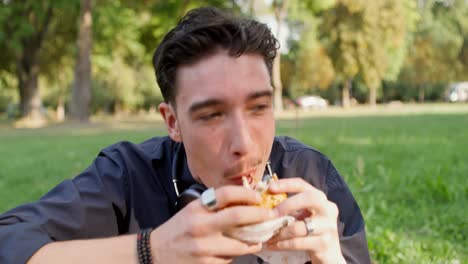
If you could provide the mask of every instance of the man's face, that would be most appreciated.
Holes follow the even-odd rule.
[[[263,175],[264,169],[269,156],[274,138],[275,128],[272,104],[272,89],[267,68],[261,56],[252,54],[245,54],[237,58],[229,56],[226,51],[220,51],[193,64],[180,67],[177,71],[176,84],[177,89],[176,102],[176,109],[167,104],[168,114],[176,112],[173,117],[164,117],[169,130],[169,134],[174,140],[183,142],[186,152],[191,173],[197,180],[209,187],[218,187],[224,185],[242,184],[242,176],[246,176],[251,184],[259,181]],[[160,105],[160,112],[165,116],[164,111]]]

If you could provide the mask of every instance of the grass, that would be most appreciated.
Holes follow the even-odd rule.
[[[359,110],[355,114],[299,113],[299,119],[284,118],[277,122],[277,134],[292,136],[301,140],[329,156],[348,183],[360,205],[366,221],[369,245],[374,263],[467,263],[468,255],[467,247],[468,217],[465,209],[468,199],[468,186],[466,178],[468,174],[468,111],[465,106],[457,108],[444,105],[441,112],[433,108],[429,111],[396,111],[379,109],[372,114]],[[22,203],[35,200],[64,178],[72,177],[84,169],[92,160],[101,148],[120,140],[139,142],[155,135],[164,135],[165,131],[161,121],[139,122],[128,120],[120,123],[98,122],[88,126],[60,125],[34,130],[18,130],[0,122],[0,212]]]

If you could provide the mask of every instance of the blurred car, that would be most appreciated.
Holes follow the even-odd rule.
[[[305,96],[297,97],[296,101],[297,105],[303,109],[323,109],[328,107],[328,101],[323,98],[319,96],[309,95]]]
[[[449,87],[447,95],[447,100],[450,102],[468,102],[468,82],[461,82],[459,83],[454,83],[449,85]]]

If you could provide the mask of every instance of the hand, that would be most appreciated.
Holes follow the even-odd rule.
[[[152,256],[155,263],[230,263],[233,257],[260,252],[262,244],[248,244],[223,235],[224,232],[231,228],[265,221],[276,217],[274,211],[254,206],[248,206],[259,202],[261,198],[257,193],[240,186],[225,186],[215,190],[217,203],[215,211],[210,211],[201,203],[200,199],[193,201],[173,217],[151,233]]]
[[[276,182],[272,182],[269,190],[274,193],[297,193],[278,205],[275,209],[280,216],[285,215],[293,215],[299,220],[310,218],[314,231],[309,235],[304,221],[297,221],[289,226],[284,228],[266,244],[269,250],[296,250],[307,251],[313,263],[346,263],[342,255],[339,240],[338,229],[337,225],[338,221],[338,208],[334,203],[329,201],[324,193],[300,178],[291,178],[289,179],[281,179]]]

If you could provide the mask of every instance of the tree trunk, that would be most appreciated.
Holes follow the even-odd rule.
[[[347,80],[343,83],[342,94],[342,107],[345,108],[349,108],[350,104],[350,91],[352,83],[352,79],[351,78]]]
[[[42,106],[42,101],[40,96],[38,83],[39,67],[38,57],[43,41],[44,37],[46,34],[52,17],[53,9],[49,5],[45,11],[44,19],[41,23],[35,20],[29,21],[36,26],[36,31],[30,35],[21,38],[21,51],[16,56],[16,73],[18,81],[18,85],[20,101],[20,112],[21,118],[28,119],[34,123],[39,123],[45,121],[41,110]],[[30,10],[28,14],[28,18],[35,18],[34,10]]]
[[[249,3],[249,14],[251,17],[255,17],[255,0],[250,0]]]
[[[420,103],[424,103],[425,99],[425,88],[424,90],[425,85],[419,85],[418,94],[418,99]]]
[[[80,121],[81,122],[88,122],[90,114],[91,90],[91,62],[92,40],[92,5],[91,0],[81,0],[80,5],[80,14],[79,33],[77,41],[78,51],[74,77],[74,81],[72,89],[71,112],[72,118]]]
[[[372,106],[376,106],[377,92],[377,88],[375,87],[370,87],[369,92],[369,105]]]
[[[280,57],[281,55],[279,51],[278,51],[273,64],[273,70],[272,74],[274,91],[274,105],[275,111],[279,113],[283,111],[282,94],[282,84],[280,74]]]
[[[274,105],[275,111],[280,113],[283,111],[282,92],[281,69],[280,70],[281,60],[281,54],[280,50],[277,50],[277,53],[273,63],[272,76],[272,83],[274,87]],[[288,1],[286,0],[277,2],[273,2],[274,8],[275,17],[277,24],[277,30],[276,39],[280,40],[281,27],[287,11],[288,5]]]
[[[24,54],[17,65],[17,75],[19,88],[20,100],[20,109],[22,118],[28,118],[34,121],[42,119],[43,117],[41,112],[42,104],[41,98],[39,93],[38,80],[39,67],[35,58],[30,56],[26,55],[28,53],[22,53]]]
[[[64,101],[62,96],[60,96],[58,100],[56,111],[56,119],[59,121],[63,121],[65,118],[65,112]]]

